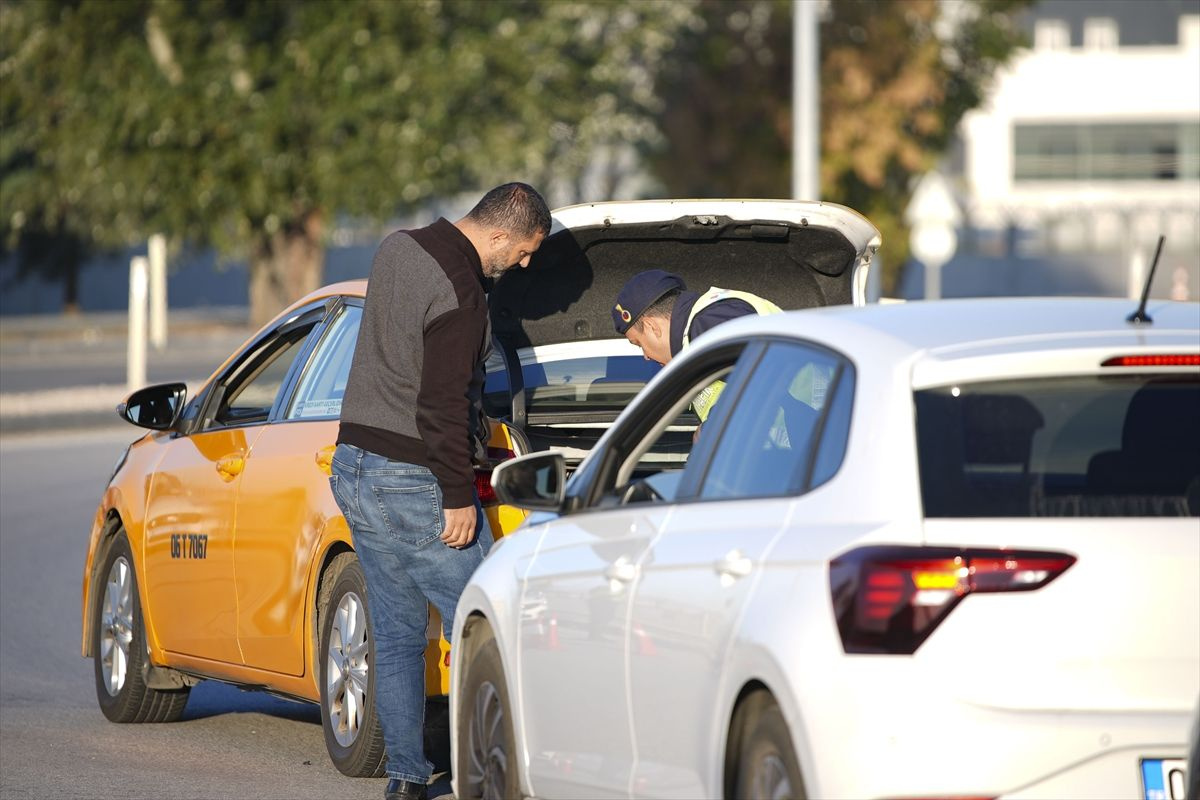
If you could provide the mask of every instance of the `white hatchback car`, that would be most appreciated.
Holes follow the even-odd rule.
[[[566,481],[563,454],[542,451],[503,464],[493,478],[502,499],[541,512],[497,545],[464,592],[456,615],[450,697],[456,796],[565,798],[836,797],[1173,797],[1182,787],[1189,724],[1200,684],[1200,305],[1154,302],[1148,323],[1127,323],[1132,304],[1123,300],[1007,299],[828,308],[737,320],[707,334],[649,382]],[[690,399],[718,377],[728,385],[689,453],[673,469],[648,456],[662,437],[688,431]]]

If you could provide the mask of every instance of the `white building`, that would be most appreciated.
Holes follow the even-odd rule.
[[[1167,237],[1164,260],[1154,281],[1156,297],[1185,292],[1194,300],[1200,291],[1200,0],[1041,0],[1026,18],[1033,48],[1020,52],[997,77],[987,102],[963,119],[960,187],[977,254],[1090,260],[1101,275],[1107,293],[1123,293],[1161,234]]]

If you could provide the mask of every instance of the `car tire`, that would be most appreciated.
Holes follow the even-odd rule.
[[[181,719],[190,691],[189,687],[170,690],[148,688],[149,656],[137,582],[129,543],[124,531],[117,533],[107,553],[100,575],[102,583],[98,586],[92,624],[94,669],[98,703],[106,718],[115,723],[173,722]]]
[[[325,741],[330,758],[341,773],[351,777],[379,777],[383,775],[386,756],[382,732],[374,704],[374,672],[370,667],[374,645],[366,605],[367,592],[365,578],[354,553],[343,553],[335,558],[327,571],[319,596],[320,708]]]
[[[512,709],[498,645],[490,629],[482,624],[473,635],[483,635],[483,640],[471,650],[470,661],[464,665],[465,673],[458,709],[456,777],[461,800],[502,800],[521,797],[519,766],[520,762],[513,725]]]
[[[733,729],[737,733],[733,796],[740,799],[757,800],[790,798],[794,800],[805,800],[806,796],[790,733],[778,704],[768,691],[756,691],[739,706]]]

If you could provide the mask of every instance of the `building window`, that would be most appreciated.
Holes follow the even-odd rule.
[[[1019,181],[1167,181],[1200,179],[1200,123],[1159,123],[1155,124],[1087,124],[1064,125],[1016,124],[1014,131],[1014,180]]]
[[[1084,21],[1083,36],[1085,49],[1096,51],[1108,51],[1117,49],[1119,42],[1119,35],[1117,21],[1112,18],[1089,18]]]
[[[1070,48],[1070,30],[1066,21],[1059,19],[1039,19],[1035,21],[1034,34],[1034,46],[1036,50],[1066,50]]]

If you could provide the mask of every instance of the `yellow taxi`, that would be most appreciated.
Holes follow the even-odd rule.
[[[366,281],[329,285],[297,302],[251,338],[189,399],[184,383],[153,386],[133,393],[117,411],[150,432],[129,447],[105,490],[92,526],[82,584],[83,656],[93,658],[99,706],[115,722],[172,721],[182,715],[191,686],[208,677],[320,703],[329,754],[342,772],[360,777],[383,774],[383,741],[372,703],[371,638],[364,605],[366,590],[347,527],[327,484],[341,402],[359,326]],[[503,536],[523,520],[525,512],[497,503],[486,469],[477,469],[476,484],[494,535]],[[432,607],[426,677],[431,695],[446,693],[448,650],[436,611]],[[497,461],[513,455],[516,443],[507,426],[495,423],[488,451]]]

